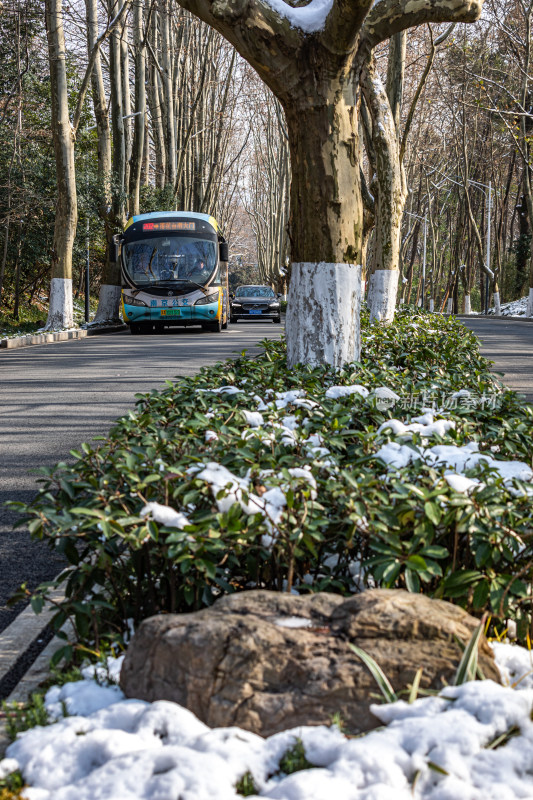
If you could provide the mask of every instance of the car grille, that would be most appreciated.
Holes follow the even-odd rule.
[[[243,311],[258,310],[264,311],[268,310],[268,303],[243,303],[242,307]]]

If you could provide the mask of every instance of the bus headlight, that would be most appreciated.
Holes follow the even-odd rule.
[[[197,300],[194,305],[200,305],[209,304],[213,303],[218,302],[219,296],[219,292],[217,291]]]
[[[125,306],[126,305],[146,307],[147,305],[146,303],[139,299],[135,297],[131,296],[126,296],[125,294],[124,299]]]

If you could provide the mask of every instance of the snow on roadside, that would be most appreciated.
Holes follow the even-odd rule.
[[[101,686],[89,679],[50,689],[44,703],[54,719],[65,703],[71,716],[61,718],[54,724],[25,731],[9,748],[0,766],[0,778],[19,768],[29,786],[22,792],[26,800],[165,800],[237,800],[236,785],[247,772],[253,776],[258,796],[280,800],[452,800],[513,800],[532,797],[533,707],[533,681],[529,675],[515,689],[484,680],[446,688],[437,696],[422,698],[409,705],[404,701],[371,707],[385,727],[354,739],[345,737],[336,727],[302,727],[284,731],[266,739],[237,728],[210,729],[187,710],[172,702],[125,700],[117,686]],[[531,654],[518,646],[494,643],[494,653],[504,679],[515,679],[531,669]],[[316,768],[285,775],[279,771],[280,760],[300,738],[307,758]]]
[[[501,316],[526,316],[528,297],[526,296],[517,300],[507,303],[501,305]],[[495,308],[493,307],[488,310],[489,315],[495,315]]]

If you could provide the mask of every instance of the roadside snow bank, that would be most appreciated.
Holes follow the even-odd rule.
[[[516,690],[487,680],[444,689],[438,696],[371,707],[385,727],[355,739],[344,736],[336,727],[303,727],[285,731],[266,739],[237,728],[210,729],[187,710],[174,703],[125,700],[118,687],[100,686],[90,679],[50,689],[44,702],[53,718],[63,702],[72,715],[46,727],[37,727],[23,733],[8,749],[6,759],[0,763],[0,775],[20,769],[29,787],[22,792],[26,800],[96,800],[238,800],[237,785],[248,772],[253,778],[257,796],[283,800],[414,800],[512,800],[532,797],[531,756],[533,749],[533,682],[529,676]],[[502,674],[514,677],[531,669],[531,655],[520,647],[494,643],[495,655]],[[301,739],[307,760],[317,767],[287,775],[280,771],[280,760]]]
[[[507,303],[501,305],[501,316],[526,316],[527,310],[528,297],[526,296],[517,300]],[[488,310],[489,315],[495,315],[495,308],[493,307]]]

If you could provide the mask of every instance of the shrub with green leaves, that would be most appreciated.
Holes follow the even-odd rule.
[[[161,391],[139,396],[136,408],[117,422],[107,437],[83,446],[73,465],[60,464],[45,474],[40,495],[22,510],[33,534],[64,554],[69,564],[60,579],[67,593],[55,619],[56,628],[71,616],[80,640],[98,651],[105,640],[121,638],[131,625],[154,613],[187,611],[209,605],[223,593],[259,588],[305,592],[330,591],[349,594],[369,586],[400,587],[457,602],[475,614],[487,609],[496,618],[514,617],[523,636],[531,618],[529,589],[532,563],[531,484],[505,480],[483,462],[466,473],[480,482],[470,491],[456,492],[444,478],[445,468],[418,457],[394,469],[375,454],[392,442],[419,452],[438,443],[459,447],[472,442],[496,460],[521,460],[530,465],[533,410],[492,375],[473,335],[456,320],[409,310],[400,311],[393,325],[384,327],[363,321],[361,361],[339,371],[301,366],[287,370],[284,342],[263,342],[264,354],[202,369],[197,376],[169,383]],[[431,404],[456,426],[426,441],[418,431],[403,438],[381,424],[394,417],[407,423]],[[327,388],[362,385],[347,395]],[[49,587],[43,586],[32,601],[38,608]],[[73,655],[70,644],[61,655]]]

